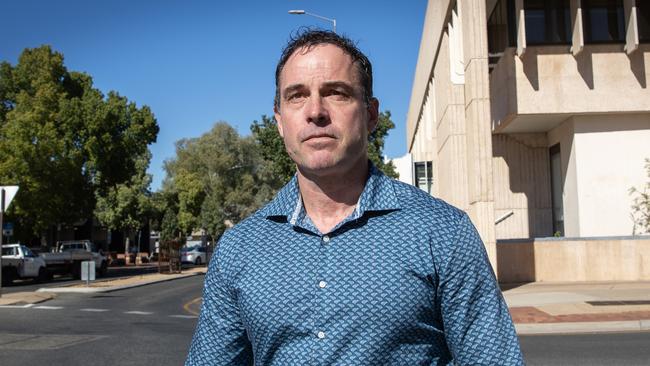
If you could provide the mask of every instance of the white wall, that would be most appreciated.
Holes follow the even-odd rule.
[[[413,185],[413,164],[412,155],[407,153],[407,154],[401,157],[390,159],[393,163],[399,176],[398,180],[403,182],[409,184]]]
[[[650,114],[609,114],[575,116],[567,120],[548,133],[549,147],[560,142],[564,186],[563,195],[565,237],[624,236],[633,235],[633,222],[630,215],[633,198],[629,193],[631,187],[642,188],[648,179],[644,166],[646,158],[650,158]]]
[[[641,188],[648,179],[644,167],[644,159],[650,158],[650,115],[632,115],[621,114],[617,115],[581,116],[575,117],[575,143],[580,225],[580,236],[593,236],[631,235],[633,231],[633,222],[630,216],[633,197],[628,193],[631,187]]]

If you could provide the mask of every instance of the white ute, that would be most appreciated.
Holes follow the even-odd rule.
[[[50,278],[50,274],[47,270],[45,261],[40,257],[34,254],[30,249],[23,245],[19,244],[8,244],[2,246],[2,285],[10,284],[17,279],[33,278],[39,281],[44,281]]]
[[[96,251],[93,243],[88,240],[79,240],[75,241],[68,241],[58,242],[54,251],[50,253],[42,253],[41,255],[44,260],[50,273],[67,274],[71,274],[76,278],[80,278],[81,274],[81,262],[86,261],[94,261],[96,270],[99,276],[106,275],[108,264],[107,258],[101,252]]]

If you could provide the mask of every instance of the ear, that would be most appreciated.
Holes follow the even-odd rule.
[[[375,129],[378,123],[379,109],[379,102],[377,98],[371,98],[368,104],[367,109],[369,119],[368,120],[368,134],[372,133]]]
[[[274,106],[274,116],[277,123],[277,125],[278,131],[281,137],[284,138],[283,130],[282,119],[281,114],[277,106]]]

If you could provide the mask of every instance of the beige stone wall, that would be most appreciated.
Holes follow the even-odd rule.
[[[552,222],[548,140],[546,134],[542,133],[535,134],[497,134],[492,136],[495,201],[495,218],[498,219],[511,213],[509,217],[497,224],[495,234],[497,239],[539,237],[552,236]]]
[[[641,44],[638,50],[629,55],[624,52],[622,43],[610,45],[586,45],[581,53],[574,57],[570,52],[568,46],[544,46],[528,47],[522,57],[517,56],[513,48],[507,48],[490,75],[493,130],[500,132],[536,132],[547,131],[551,128],[549,115],[557,115],[561,118],[552,119],[557,124],[571,115],[589,113],[608,113],[641,112],[650,110],[650,89],[647,84],[650,71],[650,44]],[[530,118],[539,115],[546,115],[546,124]]]
[[[458,2],[442,1],[429,1],[407,121],[407,143],[415,161],[429,160],[433,162],[433,194],[466,211],[479,231],[494,266],[496,255],[494,228],[494,198],[492,176],[492,147],[491,128],[488,122],[490,117],[489,83],[488,79],[485,2],[480,0]]]
[[[497,247],[498,269],[498,278],[501,283],[575,281],[650,281],[650,236],[633,238],[612,238],[573,240],[525,240],[519,241],[511,240],[498,242]]]

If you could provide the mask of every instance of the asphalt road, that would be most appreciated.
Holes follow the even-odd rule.
[[[603,334],[524,336],[520,337],[520,341],[527,365],[532,366],[550,365],[557,366],[583,366],[618,365],[631,366],[642,365],[646,366],[650,365],[650,332],[638,332],[636,333],[613,333]]]
[[[204,275],[102,294],[60,294],[57,298],[30,308],[0,308],[0,366],[43,365],[183,365],[196,323],[198,310],[196,299],[200,297]]]
[[[183,365],[197,319],[204,276],[194,276],[189,278],[174,280],[146,286],[103,294],[60,294],[56,299],[28,308],[0,308],[0,365],[6,366],[41,365]],[[520,337],[523,352],[528,365],[650,365],[650,332],[638,333],[533,336]]]

